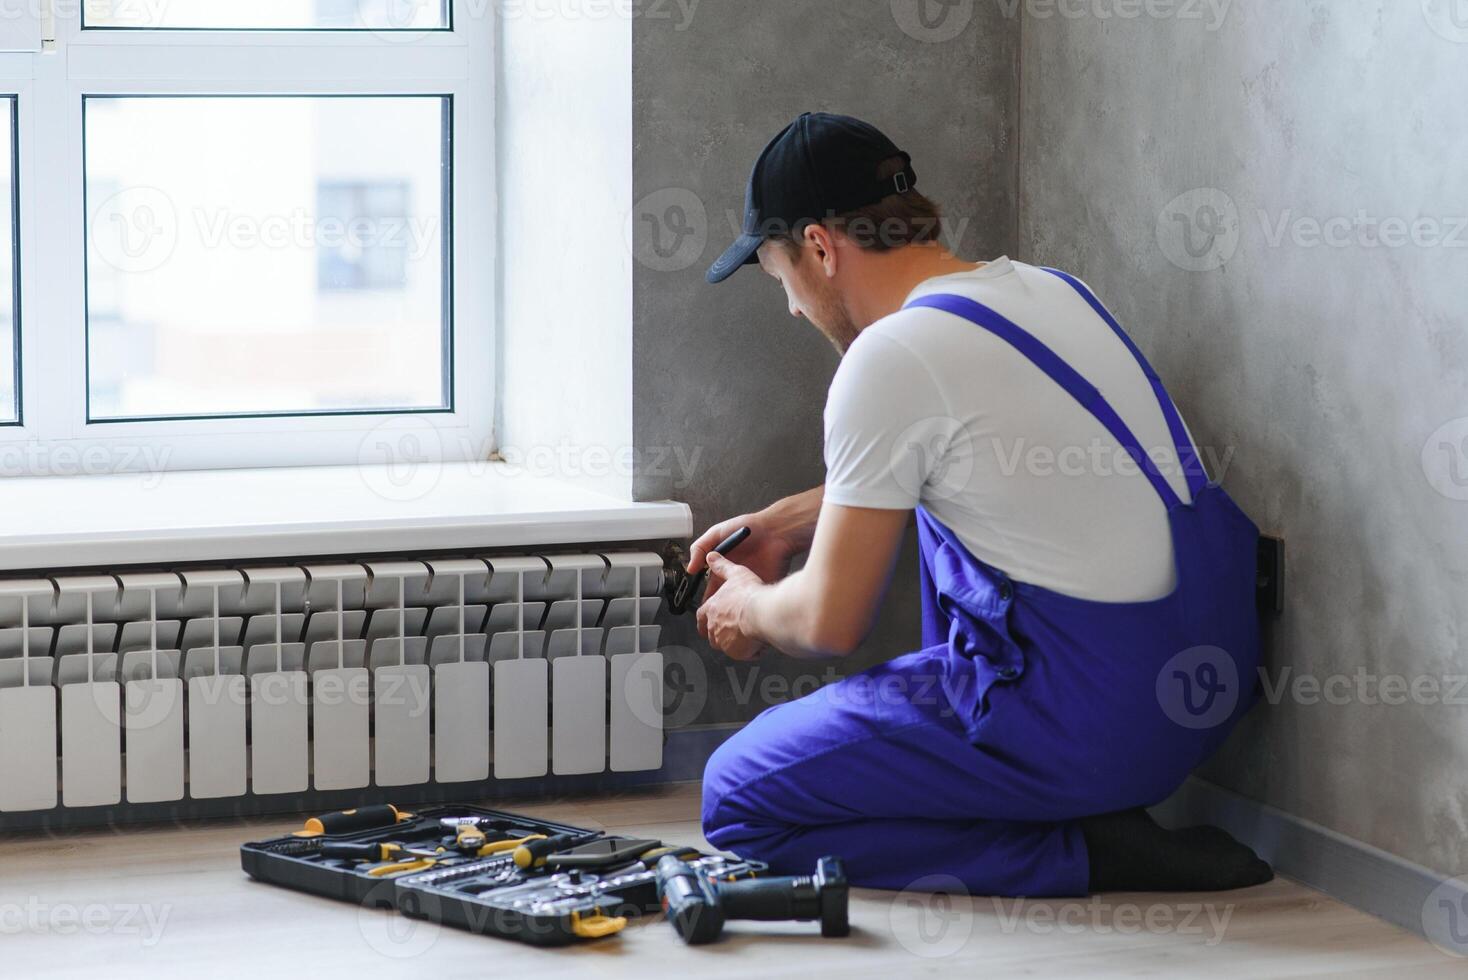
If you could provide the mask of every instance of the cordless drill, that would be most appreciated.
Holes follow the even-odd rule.
[[[656,867],[659,898],[668,919],[684,942],[693,946],[717,940],[728,920],[794,921],[820,921],[823,937],[848,936],[848,882],[842,862],[837,856],[821,858],[813,875],[723,882],[714,882],[675,855],[662,856]]]

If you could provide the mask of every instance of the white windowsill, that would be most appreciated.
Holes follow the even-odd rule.
[[[430,471],[396,474],[384,468],[355,466],[207,471],[65,477],[12,478],[0,481],[0,571],[140,564],[553,545],[688,537],[692,530],[691,512],[684,503],[630,503],[559,480],[517,474],[502,463],[447,463]]]

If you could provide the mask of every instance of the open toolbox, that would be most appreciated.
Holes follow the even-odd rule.
[[[541,945],[560,945],[612,935],[626,926],[628,917],[660,912],[655,865],[661,855],[675,854],[705,875],[725,882],[756,876],[766,869],[762,864],[642,839],[627,838],[527,816],[464,805],[424,807],[410,814],[390,807],[373,807],[319,818],[291,836],[244,844],[241,848],[241,866],[252,878],[292,889],[372,907],[393,908],[406,915],[476,932]],[[376,826],[360,827],[376,818]]]

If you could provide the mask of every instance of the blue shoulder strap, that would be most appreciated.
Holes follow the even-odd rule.
[[[951,294],[934,294],[916,298],[906,308],[923,307],[935,309],[961,317],[990,332],[1013,347],[1069,394],[1099,421],[1139,466],[1168,510],[1181,505],[1180,498],[1160,472],[1154,460],[1142,448],[1129,428],[1096,388],[1046,345],[1029,333],[991,309],[971,299]]]
[[[1070,285],[1113,330],[1134,356],[1153,388],[1172,437],[1177,455],[1191,493],[1194,498],[1207,486],[1207,477],[1178,411],[1157,374],[1143,354],[1109,311],[1086,286],[1069,274],[1057,269],[1043,269]]]

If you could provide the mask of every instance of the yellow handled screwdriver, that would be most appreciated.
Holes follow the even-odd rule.
[[[402,810],[390,804],[381,804],[334,812],[307,819],[301,831],[297,831],[294,836],[307,837],[334,835],[387,826],[413,819],[413,814]]]

